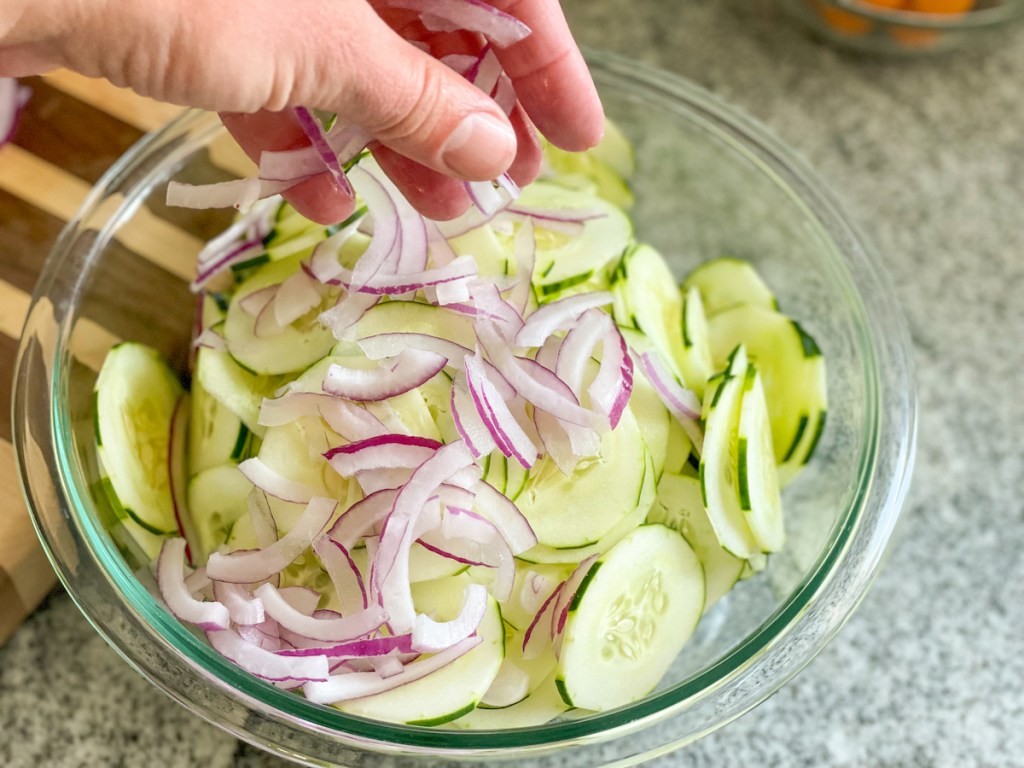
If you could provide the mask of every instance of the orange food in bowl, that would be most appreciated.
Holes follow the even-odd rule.
[[[940,38],[942,33],[938,30],[917,28],[904,26],[889,26],[886,33],[905,48],[922,50],[933,46]]]
[[[812,0],[812,4],[826,24],[839,33],[851,36],[858,36],[863,35],[870,31],[872,25],[871,21],[855,13],[836,7],[829,2],[820,0]]]
[[[926,13],[945,14],[960,14],[968,12],[973,9],[976,0],[910,0],[907,6],[908,10]]]

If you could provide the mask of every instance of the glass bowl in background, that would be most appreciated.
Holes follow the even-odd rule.
[[[889,55],[914,56],[938,53],[967,45],[991,44],[995,35],[1003,31],[1014,21],[1024,16],[1024,0],[781,0],[785,8],[814,32],[840,46],[864,52]]]
[[[391,725],[350,716],[282,691],[239,670],[161,608],[147,564],[124,541],[98,482],[92,423],[92,388],[103,351],[118,339],[134,339],[156,346],[185,374],[194,304],[186,283],[199,245],[231,220],[227,212],[169,210],[161,203],[168,179],[204,183],[246,171],[215,116],[192,112],[142,140],[107,173],[59,239],[38,284],[20,348],[16,375],[15,438],[23,481],[38,532],[64,585],[99,633],[140,673],[191,711],[252,744],[309,765],[383,766],[382,754],[401,756],[400,765],[424,765],[447,760],[470,764],[506,759],[523,766],[629,764],[693,741],[744,713],[772,694],[816,655],[857,607],[879,567],[906,492],[914,454],[915,395],[907,330],[871,248],[817,180],[765,130],[675,77],[606,54],[592,54],[589,61],[608,112],[636,146],[635,213],[638,236],[657,245],[679,276],[703,260],[726,253],[752,261],[776,292],[781,306],[814,335],[827,356],[830,408],[827,426],[813,461],[785,492],[788,544],[760,576],[742,583],[709,613],[656,692],[630,706],[522,730],[472,732]]]

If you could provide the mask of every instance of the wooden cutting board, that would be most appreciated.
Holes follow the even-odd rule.
[[[181,111],[179,107],[148,100],[109,84],[61,71],[48,76],[21,80],[34,91],[11,143],[0,149],[0,645],[8,638],[54,586],[57,580],[40,546],[28,516],[14,464],[10,409],[13,370],[18,340],[35,283],[45,259],[66,221],[71,218],[103,172],[146,132],[158,128]]]

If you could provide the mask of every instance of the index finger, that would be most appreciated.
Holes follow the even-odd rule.
[[[494,48],[505,71],[513,81],[518,99],[540,132],[555,145],[570,151],[578,151],[597,145],[605,131],[603,110],[589,71],[573,37],[557,0],[489,0],[494,7],[518,18],[531,29],[531,35],[507,48]]]

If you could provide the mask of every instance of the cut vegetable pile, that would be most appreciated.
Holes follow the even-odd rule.
[[[612,124],[601,146],[577,156],[546,147],[543,178],[520,191],[507,184],[477,186],[471,211],[451,223],[426,220],[411,208],[369,155],[357,155],[343,172],[358,196],[357,214],[337,228],[314,225],[276,197],[257,202],[200,256],[194,362],[189,393],[157,352],[129,341],[110,351],[96,384],[95,423],[103,490],[134,545],[153,560],[162,600],[175,616],[201,630],[215,649],[252,675],[350,713],[392,722],[473,729],[524,727],[551,721],[570,709],[608,710],[641,698],[655,688],[709,607],[784,545],[781,489],[810,458],[825,423],[825,360],[808,334],[785,315],[751,265],[727,257],[693,270],[680,287],[655,248],[635,241],[629,216],[632,149]],[[330,132],[313,147],[341,156]]]

